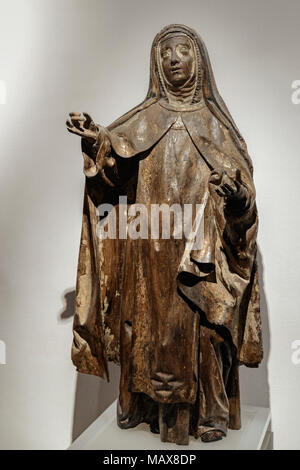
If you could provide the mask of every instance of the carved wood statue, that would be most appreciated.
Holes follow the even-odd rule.
[[[251,161],[244,141],[217,89],[206,48],[198,33],[183,25],[171,25],[163,29],[155,38],[152,45],[149,91],[143,102],[106,128],[96,125],[88,114],[71,113],[66,128],[81,138],[86,180],[83,213],[83,220],[78,269],[72,359],[78,371],[109,378],[108,361],[120,363],[121,373],[117,417],[120,428],[136,427],[141,422],[148,423],[152,432],[159,433],[163,441],[188,444],[190,435],[208,442],[226,437],[227,429],[240,429],[239,365],[257,367],[262,358],[261,330],[256,256],[257,214]],[[178,237],[171,231],[170,237],[128,236],[129,222],[140,218],[129,211],[133,205],[148,208],[164,204],[170,206],[197,205],[201,208],[199,217],[192,215],[193,238],[200,232],[200,241],[197,246],[192,238]],[[117,227],[123,214],[124,210],[129,214],[124,234],[114,237],[99,236],[99,231],[113,211]],[[109,208],[105,214],[99,212],[99,206]],[[148,233],[154,223],[149,216]],[[171,229],[175,227],[175,217],[172,218]],[[119,203],[126,197],[127,205]]]

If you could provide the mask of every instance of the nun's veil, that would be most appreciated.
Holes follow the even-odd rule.
[[[197,80],[202,89],[197,90],[195,97],[196,101],[198,96],[202,96],[207,106],[218,120],[227,128],[236,144],[246,161],[252,174],[253,171],[252,163],[247,151],[247,146],[238,129],[228,109],[218,91],[215,81],[208,53],[205,45],[201,37],[192,29],[184,25],[174,24],[165,27],[157,34],[153,41],[151,49],[150,78],[148,91],[145,99],[141,104],[134,108],[112,123],[107,129],[111,130],[124,122],[138,112],[146,108],[160,99],[164,97],[164,91],[161,82],[157,61],[157,47],[161,40],[170,35],[185,34],[194,42],[196,53],[201,61],[201,80]]]

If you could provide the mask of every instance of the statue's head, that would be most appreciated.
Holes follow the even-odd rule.
[[[199,98],[202,93],[201,89],[202,85],[201,55],[196,34],[188,27],[181,25],[170,25],[158,33],[153,42],[151,55],[152,59],[152,82],[154,87],[158,87],[160,95],[164,97],[167,101],[187,104],[199,101]]]
[[[173,33],[173,34],[168,35],[159,42],[159,58],[164,80],[166,81],[166,85],[170,84],[175,87],[180,87],[191,80],[195,74],[196,62],[195,47],[192,40],[187,35],[182,33],[180,34]]]
[[[162,106],[172,110],[176,109],[191,110],[208,108],[211,112],[230,132],[233,139],[243,155],[251,172],[252,172],[252,164],[244,141],[217,88],[208,53],[202,38],[193,29],[181,24],[173,24],[163,28],[154,38],[151,49],[150,78],[148,91],[145,99],[141,104],[113,123],[112,129],[129,117],[158,101]]]

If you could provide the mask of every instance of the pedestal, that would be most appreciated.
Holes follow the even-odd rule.
[[[171,450],[179,451],[188,450],[264,450],[272,448],[271,421],[270,410],[266,408],[250,406],[242,406],[241,412],[242,418],[242,427],[239,431],[229,430],[226,438],[216,442],[208,443],[204,443],[199,439],[194,439],[191,435],[188,446],[175,444],[166,442],[161,442],[159,434],[154,434],[150,432],[149,426],[145,424],[141,424],[135,428],[129,429],[120,429],[117,424],[116,415],[116,409],[117,403],[116,401],[85,430],[72,444],[69,448],[71,450]]]

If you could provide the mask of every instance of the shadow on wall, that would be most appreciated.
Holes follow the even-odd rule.
[[[109,405],[118,397],[120,371],[119,366],[110,362],[109,367],[110,382],[98,377],[86,374],[77,373],[77,377],[73,417],[72,442],[100,415],[104,412]],[[65,303],[65,307],[63,311],[60,315],[60,319],[64,321],[74,316],[75,293],[75,289],[65,291],[64,295]]]
[[[252,369],[247,367],[240,367],[241,391],[241,400],[242,404],[266,407],[270,408],[270,396],[268,376],[268,362],[270,351],[270,340],[269,317],[269,313],[267,301],[264,288],[264,268],[262,256],[259,247],[258,248],[257,258],[260,289],[260,304],[262,324],[263,344],[264,355],[263,360],[258,369],[256,368]]]
[[[64,295],[65,305],[64,309],[60,314],[60,320],[64,321],[72,317],[73,317],[74,313],[75,305],[75,290],[73,289],[69,289],[64,292],[63,297]]]

